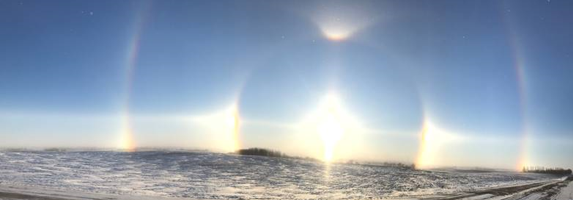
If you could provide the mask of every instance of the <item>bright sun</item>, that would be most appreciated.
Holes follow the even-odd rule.
[[[324,147],[324,155],[323,157],[324,161],[329,162],[333,160],[335,148],[337,144],[341,139],[344,133],[344,129],[342,125],[340,113],[340,105],[339,101],[335,95],[329,94],[321,106],[319,119],[319,123],[317,127],[317,130],[322,140]]]
[[[326,163],[349,158],[354,157],[354,153],[360,151],[362,147],[361,142],[361,136],[366,130],[361,125],[358,119],[347,110],[338,95],[334,92],[330,92],[320,101],[316,109],[313,109],[300,123],[296,125],[297,139],[300,140],[301,146],[305,146],[305,151],[299,153],[310,155],[319,158]]]

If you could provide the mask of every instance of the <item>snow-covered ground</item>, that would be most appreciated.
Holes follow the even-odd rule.
[[[573,182],[570,182],[567,187],[563,188],[557,195],[554,199],[561,200],[573,200]]]
[[[351,199],[417,197],[439,196],[480,190],[492,187],[500,187],[536,183],[555,178],[544,175],[507,172],[418,171],[403,168],[344,164],[327,164],[307,160],[197,152],[148,151],[131,153],[107,151],[50,152],[38,151],[18,152],[0,151],[0,188],[35,188],[53,191],[62,191],[108,195],[141,196],[204,199]]]

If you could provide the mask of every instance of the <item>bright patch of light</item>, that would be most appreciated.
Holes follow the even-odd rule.
[[[130,116],[126,113],[125,113],[120,117],[122,117],[121,132],[121,136],[120,141],[119,148],[125,151],[129,151],[130,152],[135,151],[135,142],[133,136],[133,131],[131,125],[131,121]]]
[[[350,26],[344,24],[333,22],[331,23],[325,23],[321,26],[321,30],[327,39],[335,41],[340,41],[345,39],[352,35],[352,33],[356,30]]]
[[[350,6],[345,6],[343,7],[328,7],[318,10],[313,18],[313,19],[316,24],[320,29],[323,35],[328,39],[334,41],[341,41],[347,39],[357,32],[373,23],[373,17],[369,17],[367,13],[369,13],[366,8],[358,8]]]
[[[339,159],[339,154],[350,154],[353,149],[346,149],[354,145],[355,140],[355,134],[362,132],[361,127],[356,119],[346,111],[337,95],[333,93],[326,95],[319,105],[317,109],[310,113],[299,125],[299,131],[308,135],[304,140],[310,140],[308,141],[300,141],[313,144],[315,149],[309,148],[309,151],[315,150],[323,161],[330,162]],[[315,137],[316,136],[317,141],[310,139]],[[318,141],[322,145],[315,145]]]
[[[318,132],[320,135],[323,142],[324,148],[324,160],[328,162],[332,161],[335,147],[344,134],[344,130],[342,126],[341,127],[342,122],[339,115],[340,105],[337,100],[335,96],[331,95],[326,97],[325,106],[323,109],[320,118],[318,128]]]
[[[517,164],[516,169],[518,171],[522,171],[524,167],[530,166],[529,162],[528,157],[527,147],[529,142],[527,135],[526,135],[520,140],[522,140],[521,143],[520,153]]]
[[[240,118],[238,107],[235,103],[225,109],[209,114],[193,118],[193,121],[202,127],[203,131],[208,134],[212,144],[210,145],[213,149],[224,152],[234,152],[240,148],[239,140]]]
[[[420,148],[418,157],[416,163],[416,168],[427,168],[434,167],[438,166],[439,152],[442,146],[443,146],[447,143],[452,142],[458,139],[458,136],[446,131],[441,129],[436,126],[429,120],[425,120],[421,134]]]
[[[339,19],[324,19],[319,22],[317,22],[319,27],[323,34],[327,39],[335,41],[339,41],[344,40],[351,36],[351,35],[359,28],[355,26],[350,22],[342,21]]]

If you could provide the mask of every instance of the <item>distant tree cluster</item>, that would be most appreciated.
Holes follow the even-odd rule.
[[[238,154],[243,155],[254,155],[259,156],[278,157],[288,157],[287,155],[279,151],[272,150],[260,148],[250,148],[248,149],[242,149],[237,151]]]
[[[386,167],[391,167],[398,168],[415,170],[416,169],[415,164],[407,164],[396,162],[358,162],[351,160],[345,162],[346,164],[361,165],[368,166],[372,166],[381,167],[379,166]]]
[[[59,148],[48,148],[44,149],[44,151],[53,152],[65,152],[66,150],[67,149]]]
[[[416,169],[415,164],[407,164],[396,162],[384,162],[383,165],[386,166],[394,167],[399,168],[412,169]]]
[[[571,169],[555,168],[536,167],[535,167],[524,167],[523,170],[523,172],[530,173],[541,173],[546,174],[565,175],[570,175],[572,174],[572,170]]]

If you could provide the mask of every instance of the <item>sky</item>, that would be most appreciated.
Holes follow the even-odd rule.
[[[312,157],[327,161],[340,160],[389,161],[413,163],[421,167],[455,166],[518,169],[524,166],[573,167],[573,65],[573,20],[573,1],[560,0],[452,1],[258,1],[111,1],[59,0],[55,1],[1,0],[0,6],[0,148],[19,148],[78,147],[132,149],[148,147],[182,148],[229,152],[242,148],[259,147],[275,149],[291,155]]]

